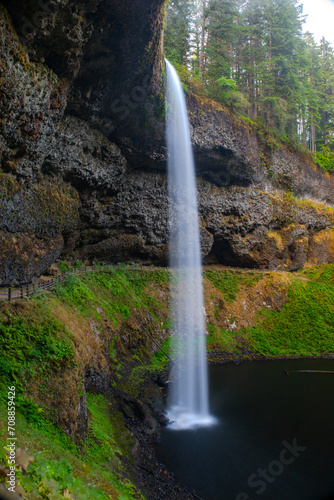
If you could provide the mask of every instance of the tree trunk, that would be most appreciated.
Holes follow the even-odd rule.
[[[200,47],[199,68],[201,77],[203,77],[205,67],[204,60],[205,37],[206,12],[207,0],[203,0],[202,7],[202,17],[201,30]]]
[[[312,152],[316,152],[316,128],[314,123],[312,120],[311,125],[310,143],[310,148]]]

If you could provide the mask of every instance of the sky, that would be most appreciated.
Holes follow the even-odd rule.
[[[300,0],[300,3],[304,5],[303,13],[308,15],[306,23],[304,26],[304,31],[308,31],[314,34],[315,41],[318,43],[323,36],[331,43],[334,49],[334,0]]]

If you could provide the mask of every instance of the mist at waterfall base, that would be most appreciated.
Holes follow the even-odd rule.
[[[199,498],[212,500],[334,500],[334,455],[333,451],[334,435],[334,374],[293,373],[286,377],[285,371],[302,370],[333,370],[333,360],[319,359],[298,359],[300,360],[246,361],[238,365],[232,364],[209,367],[210,409],[217,418],[217,424],[208,428],[201,428],[191,431],[174,432],[167,427],[162,430],[157,449],[159,459],[183,486],[195,491]]]
[[[177,340],[173,355],[177,368],[177,378],[169,397],[168,417],[171,422],[170,427],[175,430],[195,428],[201,426],[208,426],[215,422],[209,413],[207,367],[201,261],[199,227],[195,173],[185,98],[179,78],[173,66],[166,60],[167,82],[167,123],[168,175],[170,244],[170,266],[173,270],[172,313],[173,330]]]

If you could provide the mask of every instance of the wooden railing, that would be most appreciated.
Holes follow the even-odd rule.
[[[165,267],[151,266],[120,265],[102,264],[98,264],[93,266],[85,266],[78,268],[74,268],[61,274],[54,278],[50,278],[48,281],[26,284],[16,287],[11,286],[0,289],[0,300],[12,301],[25,298],[30,296],[37,291],[44,291],[52,289],[57,283],[61,283],[69,276],[75,274],[83,274],[87,272],[98,272],[102,270],[116,270],[118,269],[124,271],[153,271],[159,269],[166,269]],[[278,271],[266,269],[256,269],[240,268],[228,266],[219,266],[217,267],[232,271],[254,272],[263,273],[265,274],[274,272],[279,273],[284,273],[284,271]],[[314,281],[305,277],[296,275],[291,277],[314,283],[324,283],[320,281]],[[215,266],[203,266],[203,271],[210,269],[215,269]]]
[[[37,291],[44,291],[52,289],[56,284],[62,282],[71,275],[78,274],[83,274],[87,272],[98,272],[102,270],[121,269],[126,271],[126,267],[122,267],[108,264],[108,265],[87,266],[79,268],[75,268],[65,272],[54,278],[50,278],[48,281],[26,284],[16,287],[11,286],[0,289],[0,300],[12,301],[25,298],[30,296]],[[127,270],[142,270],[142,267],[136,267],[132,266]]]
[[[16,287],[11,287],[0,289],[0,300],[12,301],[22,299],[29,296],[38,291],[44,291],[52,289],[57,283],[61,283],[68,277],[72,275],[83,274],[89,272],[97,272],[110,270],[135,271],[143,272],[152,271],[159,269],[165,269],[167,268],[147,267],[140,266],[100,265],[101,264],[93,266],[87,266],[79,268],[75,268],[63,273],[56,277],[44,282],[27,284]],[[175,365],[177,364],[173,360],[162,347],[160,343],[156,341],[146,329],[142,327],[145,333],[170,361]],[[154,322],[155,321],[147,309],[146,312]]]

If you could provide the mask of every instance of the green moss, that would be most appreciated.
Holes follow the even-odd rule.
[[[283,223],[284,227],[294,227],[299,216],[298,215],[299,208],[303,209],[303,211],[310,212],[318,217],[323,216],[327,217],[330,223],[334,223],[334,209],[323,204],[309,200],[298,200],[290,193],[284,193],[283,197],[275,195],[271,196],[271,202],[273,209],[273,222],[279,220],[281,225]]]
[[[25,388],[27,378],[41,376],[52,367],[66,366],[73,363],[73,347],[69,330],[52,316],[50,312],[39,303],[38,307],[33,305],[23,308],[18,305],[2,304],[0,315],[0,334],[1,338],[0,349],[1,362],[0,367],[1,383],[6,384],[15,381],[16,385]]]
[[[38,490],[42,498],[61,498],[61,493],[65,488],[77,499],[103,500],[109,498],[142,498],[126,477],[125,465],[130,463],[135,442],[125,425],[123,417],[113,399],[108,400],[101,395],[87,394],[89,417],[87,440],[78,449],[77,444],[51,422],[47,407],[42,407],[44,398],[34,400],[34,391],[27,397],[25,392],[33,386],[34,379],[38,381],[38,393],[47,396],[49,376],[60,379],[64,369],[76,371],[73,358],[74,341],[70,330],[51,313],[59,309],[81,324],[87,325],[87,321],[94,320],[97,329],[102,332],[108,317],[110,332],[107,346],[110,352],[111,377],[114,388],[136,398],[145,396],[153,402],[160,396],[158,388],[150,388],[148,393],[149,380],[167,370],[171,362],[159,349],[153,357],[151,340],[144,333],[143,328],[157,338],[163,339],[161,331],[170,327],[168,316],[168,287],[174,276],[166,270],[149,269],[135,270],[123,265],[109,271],[89,272],[83,275],[72,275],[53,292],[37,295],[31,300],[13,304],[0,303],[0,331],[3,341],[0,346],[2,383],[13,381],[18,388],[17,403],[17,425],[19,442],[36,458],[27,475],[21,474],[21,482],[26,491]],[[227,332],[217,323],[219,316],[208,325],[207,345],[209,350],[227,353],[229,359],[242,355],[241,346],[246,346],[249,351],[268,356],[287,356],[316,355],[334,352],[334,264],[304,270],[287,277],[275,272],[275,286],[280,283],[288,288],[288,299],[280,312],[264,309],[260,312],[256,326]],[[239,293],[251,288],[263,277],[263,273],[210,269],[204,275],[228,302],[233,302]],[[173,359],[176,339],[172,337],[161,342],[163,348]],[[5,405],[0,404],[0,436],[6,437]],[[78,395],[82,389],[82,380],[75,380],[74,389]],[[237,303],[233,306],[233,315],[238,318]],[[266,283],[269,288],[273,282],[269,279]],[[2,392],[2,403],[6,397]]]
[[[207,346],[209,350],[217,350],[222,351],[228,353],[237,353],[238,351],[237,342],[235,338],[235,332],[227,331],[211,323],[207,324],[208,331],[207,342]]]
[[[126,389],[133,368],[152,364],[153,369],[157,372],[167,365],[158,352],[151,361],[151,342],[136,324],[136,316],[144,313],[151,323],[153,314],[159,321],[159,332],[168,304],[159,302],[155,296],[156,292],[168,286],[168,273],[163,270],[132,270],[124,266],[108,271],[89,272],[84,275],[72,274],[52,292],[35,294],[32,299],[12,304],[0,302],[0,333],[3,339],[0,349],[2,358],[1,373],[3,385],[11,382],[17,388],[17,435],[20,443],[36,458],[27,475],[21,474],[21,483],[26,492],[38,491],[39,498],[52,499],[63,498],[62,492],[65,488],[74,498],[99,500],[110,499],[130,499],[143,498],[126,477],[125,465],[130,463],[135,440],[125,426],[123,418],[114,400],[109,401],[102,396],[87,394],[89,418],[87,439],[79,449],[73,440],[67,437],[64,431],[57,427],[51,422],[60,422],[56,407],[53,414],[48,405],[48,392],[50,388],[50,378],[60,382],[64,372],[77,387],[64,387],[64,390],[82,392],[82,383],[76,377],[77,370],[73,356],[73,349],[77,342],[77,337],[60,321],[55,318],[55,314],[65,322],[69,314],[74,319],[71,327],[76,328],[76,324],[84,325],[91,319],[95,320],[96,328],[103,332],[106,317],[119,326],[119,331],[126,331],[127,321],[133,319],[131,342],[134,347],[123,346],[121,335],[115,335],[111,329],[109,343],[112,384],[118,389]],[[4,412],[6,395],[5,386],[3,392],[0,414],[0,434],[5,435],[6,425]],[[57,381],[52,396],[66,406],[66,397]],[[142,387],[139,386],[131,392],[137,397]],[[44,400],[47,406],[40,406]],[[169,341],[164,346],[167,350]]]
[[[41,216],[46,219],[51,220],[58,223],[59,226],[63,226],[69,223],[71,226],[78,221],[78,207],[79,201],[77,192],[68,186],[49,182],[42,185],[35,185],[33,188],[33,198],[31,206],[31,216],[33,216],[37,219]]]
[[[311,268],[306,268],[299,271],[298,275],[305,278],[316,282],[323,283],[329,286],[334,286],[334,264],[329,264],[324,266],[315,266]]]
[[[117,471],[117,467],[121,468],[117,457],[122,455],[122,443],[127,439],[127,447],[133,438],[127,435],[125,439],[122,433],[127,432],[124,426],[114,423],[110,406],[107,400],[101,396],[88,395],[88,405],[90,416],[88,438],[83,448],[78,448],[66,434],[48,421],[44,421],[43,425],[37,425],[35,421],[31,422],[26,418],[26,409],[20,408],[16,415],[16,434],[18,443],[26,448],[26,452],[34,457],[34,462],[29,465],[27,473],[17,472],[17,476],[26,493],[34,494],[33,498],[42,498],[46,500],[55,500],[64,498],[63,491],[67,490],[71,497],[80,500],[85,500],[89,498],[93,500],[122,499],[140,499],[144,498],[136,490],[130,481],[126,479]],[[0,406],[0,438],[4,442],[6,438],[6,420],[5,405]],[[5,456],[3,452],[0,456],[0,462],[5,466]],[[120,435],[123,438],[119,444]],[[129,452],[128,447],[123,450]]]
[[[256,352],[272,356],[282,355],[287,356],[300,356],[325,354],[334,352],[334,268],[331,266],[321,273],[321,277],[328,283],[317,283],[294,280],[288,292],[288,301],[280,312],[263,310],[259,319],[259,323],[248,330],[250,342]]]
[[[11,174],[5,173],[0,171],[0,184],[1,188],[0,193],[0,201],[4,199],[5,197],[10,196],[20,191],[20,186],[16,179]]]
[[[119,450],[115,442],[114,435],[111,423],[111,409],[108,403],[102,395],[87,394],[87,405],[90,415],[88,438],[86,440],[86,444],[88,447],[88,453],[93,457],[99,457],[108,462],[111,452],[114,456],[116,452],[121,456],[122,454],[121,450]]]
[[[263,278],[263,273],[254,272],[246,273],[241,271],[229,270],[209,270],[204,273],[204,277],[210,280],[213,285],[221,292],[224,298],[228,303],[233,302],[236,298],[239,290],[239,286],[243,286],[252,287],[259,281]]]
[[[10,174],[0,173],[0,213],[4,219],[8,219],[15,224],[19,224],[20,231],[29,231],[37,225],[45,231],[46,229],[59,232],[65,227],[74,229],[79,219],[78,210],[79,202],[78,193],[68,185],[51,182],[44,182],[40,184],[33,185],[31,189],[27,189],[22,185]],[[13,205],[17,207],[18,212],[12,210]],[[22,209],[25,213],[25,217],[22,219]]]
[[[78,308],[81,313],[86,314],[93,314],[96,318],[96,307],[102,307],[107,316],[113,321],[116,327],[120,321],[130,318],[132,308],[139,310],[144,308],[153,315],[161,306],[158,300],[148,293],[144,293],[149,283],[154,284],[167,284],[167,271],[161,270],[142,272],[121,267],[120,269],[112,268],[108,271],[96,272],[89,272],[83,275],[71,275],[65,279],[64,283],[57,286],[55,293],[60,300],[69,305]]]

